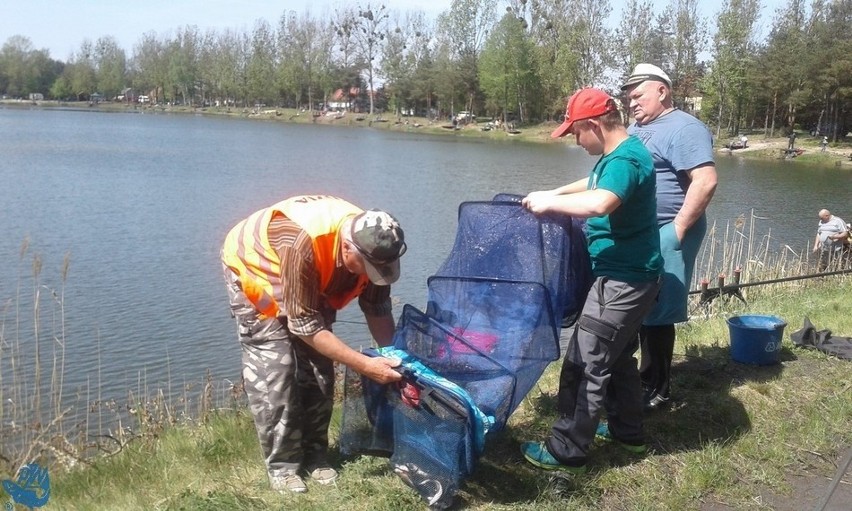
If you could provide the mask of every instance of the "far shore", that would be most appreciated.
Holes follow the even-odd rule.
[[[151,113],[176,113],[224,116],[255,119],[267,121],[377,128],[396,131],[418,132],[499,140],[507,140],[544,143],[559,143],[548,136],[557,125],[554,120],[532,125],[519,125],[512,131],[499,127],[495,128],[490,119],[478,119],[465,125],[454,126],[449,119],[432,120],[424,117],[410,116],[399,117],[386,113],[374,114],[346,112],[340,113],[301,110],[260,106],[256,108],[236,107],[198,107],[105,102],[93,104],[86,102],[62,102],[50,100],[37,101],[0,99],[0,107],[29,108],[58,108],[78,110],[98,110],[118,112]],[[801,154],[793,155],[787,151],[789,141],[786,136],[768,138],[763,135],[762,130],[755,129],[745,133],[749,140],[745,148],[729,149],[726,145],[739,140],[738,136],[721,135],[714,137],[715,149],[719,156],[737,156],[747,158],[774,159],[820,165],[833,165],[839,167],[852,167],[852,140],[829,144],[823,152],[821,145],[822,137],[798,131],[794,148],[802,150]]]

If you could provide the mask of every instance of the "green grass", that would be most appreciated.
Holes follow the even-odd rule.
[[[793,494],[788,477],[802,475],[831,479],[835,469],[833,462],[852,442],[849,419],[852,415],[852,373],[849,362],[793,346],[789,338],[807,315],[818,329],[829,328],[838,335],[852,335],[852,302],[848,298],[852,280],[847,276],[804,281],[796,285],[756,287],[745,290],[748,305],[719,298],[707,314],[679,327],[673,374],[675,405],[669,411],[652,415],[645,421],[651,453],[643,457],[631,455],[612,443],[596,446],[591,453],[589,475],[577,477],[556,475],[526,465],[518,450],[521,441],[545,438],[554,419],[559,362],[552,365],[513,416],[506,430],[488,438],[484,456],[457,496],[457,507],[476,510],[694,509],[723,504],[728,509],[771,509],[758,497],[768,492],[788,498]],[[52,493],[47,509],[198,510],[259,510],[263,509],[374,510],[427,509],[424,503],[390,471],[384,458],[362,457],[351,460],[334,460],[342,470],[336,487],[322,487],[310,482],[307,495],[281,495],[269,490],[250,415],[244,410],[212,413],[205,424],[167,428],[159,437],[132,441],[118,454],[72,470],[51,469]],[[729,359],[727,317],[742,313],[764,313],[778,315],[788,321],[780,365],[757,367],[735,364]],[[340,421],[334,418],[332,438]]]

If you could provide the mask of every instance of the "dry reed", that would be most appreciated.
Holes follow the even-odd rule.
[[[65,254],[60,271],[60,285],[56,290],[41,283],[43,266],[41,256],[30,253],[29,239],[24,239],[20,251],[20,261],[14,296],[4,301],[0,314],[0,477],[16,478],[21,468],[32,462],[59,464],[66,467],[88,462],[94,456],[111,455],[121,451],[131,440],[156,438],[168,427],[195,420],[206,421],[217,408],[236,408],[244,405],[241,382],[214,382],[208,370],[200,385],[186,382],[180,396],[171,396],[171,372],[165,388],[148,389],[144,372],[140,372],[136,391],[128,391],[125,405],[103,397],[103,383],[101,377],[101,338],[97,334],[97,364],[96,383],[87,375],[85,387],[69,397],[65,391],[67,340],[65,287],[71,267],[71,254]],[[26,276],[20,271],[27,256],[31,257],[31,276]]]

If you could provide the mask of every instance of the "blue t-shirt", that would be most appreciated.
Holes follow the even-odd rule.
[[[672,221],[682,206],[691,180],[686,172],[708,163],[714,163],[712,143],[712,135],[705,125],[695,117],[680,110],[674,110],[644,125],[635,123],[628,127],[628,133],[637,136],[652,154],[657,186],[657,219],[660,226]]]
[[[587,218],[586,229],[593,272],[596,277],[607,276],[624,282],[645,282],[655,279],[661,272],[663,262],[660,252],[660,242],[656,217],[655,177],[650,153],[636,137],[629,137],[612,152],[601,157],[590,174],[588,189],[606,189],[621,199],[621,205],[608,215]]]

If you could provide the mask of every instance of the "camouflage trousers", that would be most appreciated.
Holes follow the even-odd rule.
[[[268,473],[272,476],[282,475],[325,463],[328,449],[328,431],[333,409],[334,363],[288,331],[286,317],[260,319],[256,310],[242,292],[233,273],[226,267],[225,274],[231,310],[237,324],[239,341],[241,346],[244,385]]]

